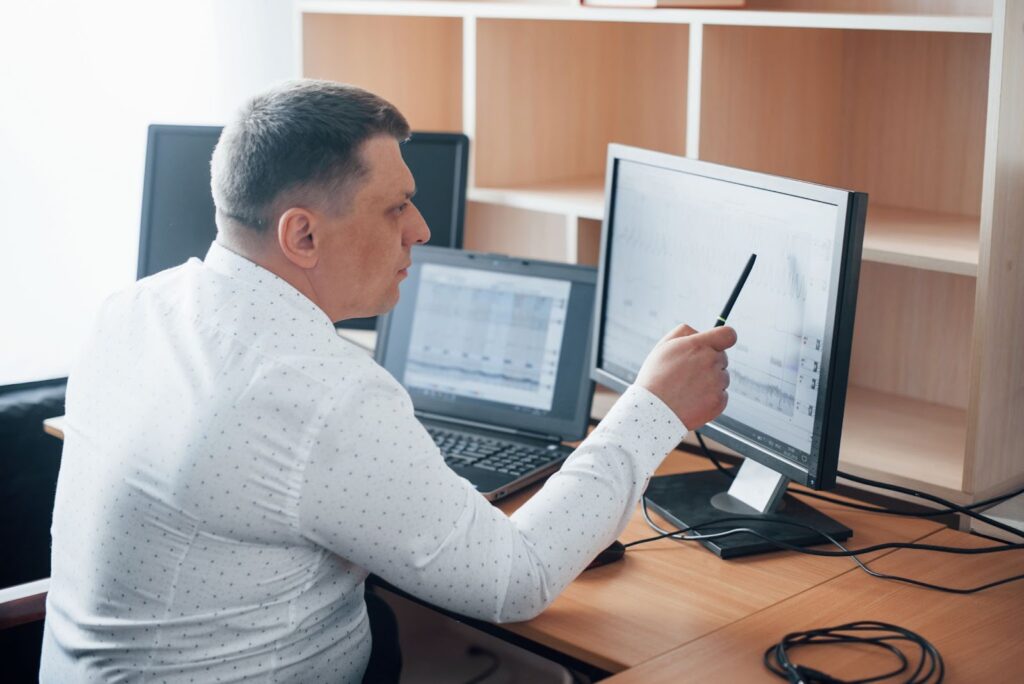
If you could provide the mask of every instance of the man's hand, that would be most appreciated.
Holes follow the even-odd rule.
[[[694,430],[718,416],[726,407],[728,400],[729,375],[727,371],[728,359],[725,350],[736,344],[737,336],[733,328],[725,326],[699,333],[685,323],[672,330],[656,344],[641,367],[636,382],[657,396],[676,413],[688,430]]]

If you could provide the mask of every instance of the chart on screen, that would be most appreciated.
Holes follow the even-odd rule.
[[[603,353],[606,361],[635,376],[647,353],[666,332],[683,321],[698,329],[711,328],[751,253],[758,254],[756,264],[727,322],[738,330],[738,344],[729,351],[730,403],[725,415],[764,427],[766,432],[793,444],[810,446],[826,323],[833,245],[830,231],[820,229],[837,221],[836,206],[747,186],[717,182],[692,174],[665,175],[639,162],[619,162],[615,214],[616,245],[610,256],[611,284],[607,296],[607,331]]]
[[[403,384],[410,388],[476,398],[543,411],[551,410],[571,283],[564,281],[427,264],[423,267]]]

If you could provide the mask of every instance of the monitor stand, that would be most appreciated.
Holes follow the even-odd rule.
[[[730,487],[728,477],[717,470],[653,477],[644,496],[650,508],[679,528],[700,527],[696,532],[708,533],[743,527],[747,527],[773,539],[797,546],[811,546],[831,543],[821,535],[806,529],[772,521],[793,521],[822,531],[839,542],[853,536],[850,529],[785,492],[789,478],[750,459],[745,459]],[[700,542],[721,558],[726,559],[778,550],[777,546],[752,534],[742,533]],[[760,520],[723,520],[736,516],[754,516]]]

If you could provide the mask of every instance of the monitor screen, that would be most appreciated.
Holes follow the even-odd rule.
[[[427,244],[441,247],[462,248],[463,237],[469,140],[465,135],[458,133],[436,133],[414,132],[409,140],[401,145],[402,155],[416,182],[417,193],[413,202],[422,215],[431,231],[431,238]]]
[[[151,125],[149,129],[144,184],[137,277],[142,278],[183,263],[192,257],[203,258],[216,235],[215,212],[210,185],[210,161],[222,127]]]
[[[222,128],[217,126],[150,125],[148,138],[137,277],[141,278],[183,263],[192,257],[203,258],[216,235],[215,212],[210,185],[210,160]],[[423,215],[432,233],[429,244],[459,248],[462,244],[468,156],[468,138],[460,133],[414,133],[410,140],[401,145],[402,154],[416,181],[417,193],[414,202]],[[357,319],[365,322],[361,327],[372,328],[375,319]]]
[[[417,410],[446,417],[514,427],[564,439],[580,439],[586,431],[592,387],[587,367],[596,275],[593,268],[430,247],[416,247],[408,278],[402,283],[399,303],[381,325],[376,359],[407,388]]]
[[[737,329],[739,343],[729,351],[729,405],[721,416],[701,430],[728,446],[806,485],[827,486],[834,481],[847,370],[862,227],[850,227],[855,193],[614,145],[609,158],[609,192],[602,245],[600,312],[596,322],[595,379],[620,390],[633,381],[653,344],[680,322],[701,330],[712,327],[752,252],[758,257],[727,323]],[[835,443],[827,439],[834,428]]]

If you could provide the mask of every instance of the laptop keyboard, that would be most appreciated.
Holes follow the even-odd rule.
[[[471,465],[478,468],[505,473],[517,477],[547,465],[562,458],[561,454],[554,445],[550,447],[532,447],[473,434],[451,431],[431,426],[426,429],[440,449],[445,461],[450,467]]]

